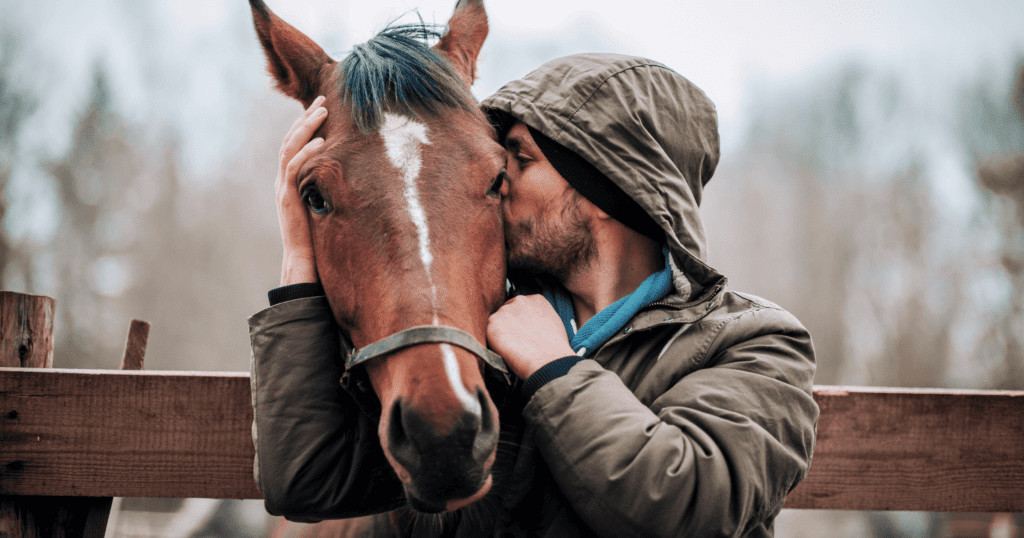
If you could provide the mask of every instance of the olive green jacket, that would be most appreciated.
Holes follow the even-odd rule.
[[[699,89],[658,62],[615,55],[589,54],[554,60],[485,100],[482,104],[520,119],[588,160],[638,202],[662,228],[671,256],[674,290],[666,297],[640,310],[621,331],[563,376],[550,381],[525,402],[497,376],[488,376],[487,388],[501,410],[502,434],[491,502],[476,503],[445,532],[453,536],[623,537],[634,536],[773,536],[773,523],[788,492],[805,477],[811,461],[818,410],[812,398],[814,354],[810,335],[794,316],[766,300],[729,290],[726,278],[704,263],[706,246],[698,208],[702,191],[718,161],[718,138],[714,107]],[[378,444],[372,396],[350,382],[347,390],[338,385],[347,344],[332,320],[326,298],[314,297],[284,302],[250,317],[256,478],[270,512],[302,520],[347,517],[401,508],[402,491]],[[537,292],[544,282],[516,282],[524,292]]]

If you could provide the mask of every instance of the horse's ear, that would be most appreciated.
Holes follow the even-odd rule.
[[[487,17],[482,0],[459,0],[457,4],[453,15],[448,23],[448,30],[435,47],[447,56],[468,86],[472,85],[476,77],[476,62],[481,48],[487,36],[489,29]]]
[[[257,35],[268,59],[268,70],[275,79],[277,88],[285,94],[297,99],[307,108],[317,96],[317,77],[323,66],[334,62],[314,41],[275,15],[262,0],[249,0]]]

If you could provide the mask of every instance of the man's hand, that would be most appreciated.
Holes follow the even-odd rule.
[[[321,106],[325,99],[322,95],[316,99],[304,113],[293,125],[284,138],[279,157],[279,168],[275,184],[276,202],[284,250],[282,266],[281,286],[300,283],[319,282],[314,258],[312,241],[307,212],[298,192],[297,177],[299,171],[308,158],[324,143],[321,137],[310,141],[310,137],[319,127],[327,116],[327,110]]]
[[[514,374],[524,380],[546,364],[563,357],[575,354],[570,345],[560,318],[548,301],[541,295],[516,296],[503,305],[500,309],[490,316],[487,331],[488,344],[495,352],[502,356]]]

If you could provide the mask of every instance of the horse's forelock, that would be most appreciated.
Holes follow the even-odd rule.
[[[447,109],[458,108],[473,110],[468,89],[449,61],[426,44],[425,40],[441,36],[432,26],[421,24],[396,26],[387,28],[365,43],[354,47],[352,52],[337,67],[337,88],[343,102],[351,107],[353,120],[359,131],[366,134],[377,131],[382,123],[385,112],[414,116],[424,113],[441,114]]]

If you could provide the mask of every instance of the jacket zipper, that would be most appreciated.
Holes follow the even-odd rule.
[[[661,302],[653,302],[644,306],[644,308],[656,307],[659,306],[666,307],[677,310],[680,310],[684,308],[684,305],[675,305],[667,303]]]
[[[704,301],[695,302],[691,304],[677,305],[657,301],[648,304],[643,307],[645,309],[650,307],[661,306],[679,310],[692,307],[703,303]],[[718,286],[710,295],[708,300],[712,302],[721,290],[721,286]]]

